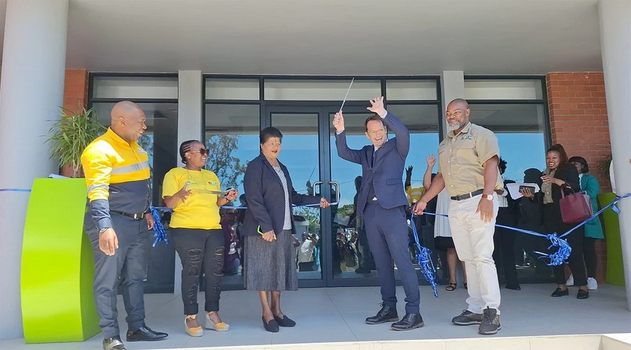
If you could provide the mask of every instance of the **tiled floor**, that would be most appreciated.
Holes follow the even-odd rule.
[[[245,345],[252,345],[255,350],[257,345],[401,340],[414,339],[445,339],[478,338],[477,326],[459,327],[451,324],[450,319],[465,307],[466,290],[460,288],[453,292],[446,292],[442,286],[439,290],[439,298],[434,298],[429,287],[421,286],[422,300],[421,309],[426,327],[412,331],[398,332],[391,331],[388,325],[365,325],[364,318],[373,315],[379,308],[380,297],[378,287],[302,289],[297,292],[283,292],[282,305],[283,311],[298,322],[296,328],[284,328],[275,334],[264,331],[261,321],[259,300],[257,293],[245,291],[230,291],[222,293],[221,306],[221,317],[230,324],[230,331],[225,333],[207,331],[202,338],[191,338],[183,332],[182,303],[178,296],[170,294],[152,294],[146,296],[147,324],[154,329],[171,333],[167,340],[156,343],[127,343],[128,349],[174,349]],[[631,333],[631,313],[626,310],[625,288],[603,285],[586,300],[575,299],[576,288],[570,288],[570,297],[553,298],[549,296],[556,286],[549,284],[522,285],[522,291],[502,290],[501,322],[502,331],[490,338],[524,336],[583,334]],[[0,349],[13,350],[93,350],[101,349],[102,336],[98,335],[82,343],[46,344],[25,345],[23,340],[0,341]],[[400,286],[397,291],[400,298],[398,305],[400,317],[404,314],[403,290]],[[119,321],[125,330],[123,311]],[[122,302],[119,298],[119,310],[123,310]]]

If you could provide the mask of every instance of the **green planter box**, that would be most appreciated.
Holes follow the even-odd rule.
[[[83,341],[100,332],[92,290],[94,271],[93,255],[90,240],[83,230],[87,191],[84,179],[36,179],[33,185],[28,207],[24,231],[21,270],[21,302],[25,343],[41,343]]]
[[[623,263],[621,241],[618,215],[610,208],[602,213],[601,218],[604,225],[604,229],[607,251],[607,266],[605,279],[606,283],[621,286],[625,286],[625,281]],[[598,195],[599,204],[601,208],[612,202],[616,197],[615,193],[608,192],[610,193],[603,193]]]

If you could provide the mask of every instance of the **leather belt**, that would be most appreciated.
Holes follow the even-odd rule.
[[[479,189],[479,190],[474,191],[466,194],[449,197],[453,200],[460,201],[474,197],[483,193],[483,189]]]
[[[114,210],[110,210],[110,212],[118,214],[132,218],[135,220],[140,220],[144,218],[145,214],[146,213],[127,213],[119,211]]]

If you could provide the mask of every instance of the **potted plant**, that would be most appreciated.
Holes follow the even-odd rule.
[[[51,144],[51,158],[57,159],[59,163],[61,175],[69,177],[78,177],[82,176],[82,171],[80,158],[82,153],[88,144],[107,130],[98,120],[96,112],[93,108],[86,110],[84,107],[79,114],[69,109],[61,107],[61,118],[53,123],[49,131],[47,142]]]

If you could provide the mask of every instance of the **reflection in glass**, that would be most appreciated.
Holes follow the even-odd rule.
[[[221,189],[236,188],[239,192],[239,197],[232,205],[247,207],[243,185],[243,178],[248,161],[258,156],[260,152],[259,139],[259,105],[219,104],[207,104],[205,114],[205,139],[206,147],[209,151],[208,161],[206,168],[216,173],[221,183]],[[224,276],[223,285],[242,286],[242,238],[241,231],[245,210],[241,209],[221,209],[220,213],[225,245]]]
[[[330,136],[331,158],[331,178],[336,180],[340,187],[340,198],[337,211],[333,217],[332,230],[332,254],[333,274],[334,278],[352,278],[375,277],[376,273],[374,261],[371,256],[363,224],[362,216],[355,212],[357,197],[361,182],[362,166],[342,159],[337,154],[337,149],[335,143],[335,129],[332,127]],[[364,121],[373,114],[368,113],[345,113],[344,115],[347,144],[352,149],[361,149],[369,141],[366,139]],[[330,113],[329,120],[333,119],[335,113]]]
[[[283,113],[271,113],[271,124],[283,133],[282,148],[278,158],[288,169],[294,189],[299,193],[311,195],[320,190],[318,181],[320,176],[318,138],[318,113],[295,114]],[[305,207],[294,208],[294,222],[297,234],[293,238],[296,251],[298,279],[322,279],[321,258],[322,254],[321,241],[322,234],[319,208]]]
[[[485,127],[494,132],[498,139],[501,157],[507,162],[506,170],[503,176],[505,180],[523,182],[525,170],[533,168],[543,171],[545,167],[545,129],[546,131],[544,108],[543,104],[484,104],[470,103],[471,115],[472,122]],[[547,282],[552,281],[552,270],[532,253],[531,237],[517,232],[515,240],[514,255],[519,283],[538,282]],[[496,262],[500,279],[504,283],[504,269],[502,261]]]
[[[335,142],[335,130],[333,129],[330,137],[332,178],[340,182],[340,199],[339,208],[335,217],[333,226],[336,234],[333,259],[334,267],[334,278],[355,278],[376,277],[377,275],[363,225],[363,216],[355,211],[357,196],[361,182],[362,169],[361,165],[346,161],[338,157]],[[438,144],[438,109],[436,105],[389,105],[387,110],[403,121],[410,131],[411,145],[406,166],[413,166],[413,172],[410,181],[412,187],[422,187],[422,181],[423,173],[426,167],[425,156],[436,152]],[[365,120],[372,115],[368,113],[345,113],[345,128],[347,136],[347,143],[350,149],[361,149],[370,143],[366,135]],[[427,229],[423,231],[419,226],[418,233],[426,239],[425,245],[433,244],[433,229]],[[414,247],[410,245],[410,259],[416,264]],[[425,281],[416,265],[421,281]],[[391,133],[388,137],[395,137]]]

